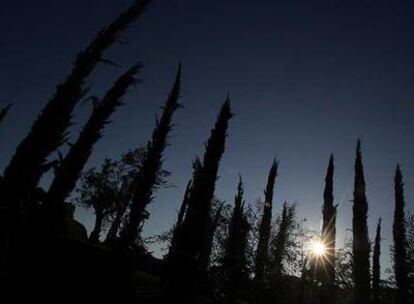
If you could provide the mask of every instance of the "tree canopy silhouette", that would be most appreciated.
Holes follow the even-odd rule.
[[[406,221],[404,207],[405,209],[405,203],[403,177],[400,166],[398,164],[395,171],[394,187],[395,193],[395,203],[393,227],[394,253],[394,269],[397,288],[396,301],[400,304],[407,303],[408,297],[408,285],[407,252],[406,226],[405,225]]]
[[[353,277],[355,286],[354,291],[354,304],[362,304],[370,302],[370,263],[369,259],[370,253],[370,246],[369,242],[367,221],[368,211],[368,204],[365,191],[365,181],[363,169],[361,150],[361,143],[358,139],[356,151],[355,166],[355,173],[353,199],[353,219],[352,223],[353,237]]]
[[[274,187],[278,169],[278,162],[274,160],[271,167],[269,171],[267,182],[266,189],[264,193],[265,197],[263,208],[263,213],[259,228],[259,236],[256,255],[255,264],[255,279],[258,285],[259,286],[263,287],[263,281],[267,271],[266,266],[268,263],[268,259],[269,243],[271,228],[272,211],[273,199]]]
[[[155,128],[153,132],[151,141],[147,143],[144,157],[142,161],[142,165],[135,178],[135,186],[134,193],[130,207],[130,211],[126,222],[120,235],[121,246],[125,248],[133,246],[137,239],[142,224],[147,217],[146,207],[153,199],[153,191],[162,175],[163,153],[167,145],[168,136],[172,129],[172,119],[175,112],[180,106],[178,100],[180,96],[181,76],[181,63],[178,68],[174,83],[170,93],[163,109],[163,113],[159,121],[157,119]]]

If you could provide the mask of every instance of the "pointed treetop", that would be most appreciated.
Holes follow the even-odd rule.
[[[227,91],[226,98],[226,103],[227,101],[230,102],[230,95],[229,91]]]
[[[397,164],[396,167],[395,172],[395,176],[396,180],[402,181],[402,173],[400,164]]]
[[[355,162],[356,182],[357,180],[362,184],[360,185],[365,185],[365,181],[364,177],[362,159],[361,145],[361,141],[359,138],[357,142],[356,153]]]
[[[243,182],[241,174],[239,174],[238,190],[238,193],[242,193],[242,195],[244,191],[243,188]]]
[[[237,188],[237,193],[235,197],[235,204],[237,208],[241,207],[243,203],[243,196],[244,194],[243,183],[241,175],[239,173],[239,180]]]
[[[377,234],[378,236],[381,229],[381,226],[382,218],[380,217],[378,221],[377,228]]]
[[[356,153],[357,157],[361,157],[361,139],[359,138],[358,137],[356,149]]]
[[[287,215],[288,209],[288,205],[287,201],[284,201],[283,205],[282,216],[284,219]]]
[[[176,76],[175,80],[174,87],[180,86],[182,71],[182,65],[180,61],[177,68]]]
[[[330,167],[332,165],[333,167],[334,159],[334,155],[332,152],[330,155],[329,162]]]
[[[329,160],[328,169],[327,167],[326,181],[333,178],[334,164],[334,158],[333,154],[331,154]]]
[[[273,193],[273,189],[276,177],[277,177],[278,167],[279,163],[275,157],[272,164],[272,165],[269,171],[268,176],[267,186],[265,191],[265,195],[272,195]]]
[[[230,118],[234,115],[231,112],[231,102],[228,92],[225,100],[223,104],[220,112],[220,116],[225,115],[223,116],[228,117]]]
[[[182,68],[181,63],[179,63],[174,81],[173,85],[169,94],[168,99],[164,108],[170,107],[170,111],[174,111],[181,106],[178,102],[179,96],[180,98],[181,84],[181,78]],[[170,113],[165,113],[168,114]]]
[[[0,121],[2,121],[7,114],[10,109],[11,108],[13,104],[11,103],[9,104],[5,107],[1,109],[0,110]]]
[[[333,217],[330,213],[334,210],[330,210],[333,206],[334,199],[333,194],[333,189],[334,167],[334,158],[332,153],[330,157],[328,166],[325,179],[324,199],[323,212],[326,213],[326,217],[331,218]],[[331,219],[327,220],[330,221]]]

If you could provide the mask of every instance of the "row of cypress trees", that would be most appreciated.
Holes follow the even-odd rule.
[[[104,54],[107,49],[119,40],[122,33],[131,23],[143,13],[151,0],[138,0],[107,27],[100,31],[88,47],[78,55],[70,73],[44,108],[27,135],[19,145],[4,172],[0,186],[0,242],[1,264],[6,264],[10,256],[21,241],[31,236],[32,231],[48,237],[65,236],[64,203],[73,190],[82,171],[112,114],[118,109],[127,90],[137,82],[136,76],[143,66],[139,64],[133,66],[118,78],[102,99],[96,102],[91,115],[78,137],[65,156],[56,163],[49,163],[48,158],[67,140],[74,108],[87,92],[86,80],[99,62],[106,61]],[[203,158],[194,158],[192,179],[188,184],[173,233],[171,244],[163,267],[167,296],[185,303],[194,303],[204,283],[214,235],[222,207],[213,210],[213,200],[220,162],[224,152],[230,120],[233,116],[228,95],[220,110],[216,122],[206,143]],[[120,218],[126,217],[125,225],[118,224],[108,237],[123,252],[133,250],[139,240],[142,226],[149,215],[146,208],[153,200],[153,193],[159,184],[163,169],[163,156],[173,125],[173,116],[180,107],[181,69],[180,64],[171,90],[151,138],[145,147],[142,163],[134,179],[131,202],[127,208],[120,208]],[[370,246],[367,221],[368,211],[360,141],[356,149],[353,209],[353,271],[355,304],[369,303],[372,299],[377,302],[380,297],[380,221],[377,230],[373,254],[372,289],[370,274]],[[259,231],[254,271],[255,300],[260,303],[266,288],[266,277],[271,276],[275,282],[280,282],[284,246],[287,236],[289,219],[293,213],[285,203],[283,207],[282,217],[274,251],[269,255],[274,188],[278,172],[278,162],[274,160],[269,170]],[[249,280],[246,260],[247,236],[251,228],[245,212],[243,183],[240,177],[235,198],[222,262],[225,275],[224,287],[227,303],[236,303],[244,280]],[[331,155],[325,180],[324,202],[322,210],[323,223],[321,236],[328,248],[326,271],[322,281],[323,286],[321,299],[323,303],[333,303],[335,295],[336,208],[333,195],[334,159]],[[397,166],[395,176],[395,207],[393,231],[394,245],[394,266],[397,288],[397,303],[406,303],[408,291],[406,253],[405,219],[404,208],[405,204],[401,168]],[[40,179],[52,165],[56,168],[54,178],[49,189],[40,195],[38,189]],[[0,121],[5,117],[10,106],[0,110]]]
[[[380,291],[381,287],[380,278],[381,270],[380,266],[381,244],[381,217],[378,221],[374,241],[372,259],[372,273],[370,265],[370,257],[371,247],[369,238],[367,221],[368,213],[368,207],[360,141],[358,139],[356,151],[353,202],[353,213],[352,230],[353,234],[352,251],[353,280],[354,284],[353,296],[355,304],[364,303],[381,303]],[[407,247],[404,189],[400,165],[397,165],[395,170],[394,187],[395,199],[393,229],[393,261],[396,286],[396,303],[408,303],[408,280]],[[333,203],[333,177],[334,169],[333,156],[331,156],[328,165],[324,195],[322,238],[327,247],[325,272],[323,283],[326,287],[322,295],[323,303],[333,303],[335,296],[335,235],[336,207]]]
[[[35,202],[36,190],[40,180],[46,170],[51,168],[47,162],[49,156],[56,151],[67,140],[74,108],[81,99],[88,92],[85,82],[98,63],[107,61],[104,57],[105,51],[118,42],[125,29],[143,13],[151,0],[136,0],[132,5],[108,26],[102,29],[85,49],[77,55],[71,71],[62,84],[58,85],[54,96],[50,99],[33,124],[30,131],[18,146],[11,160],[5,169],[0,187],[1,206],[0,223],[0,250],[2,254],[1,264],[5,263],[11,248],[18,243],[21,238],[26,236],[36,208]],[[62,162],[62,168],[70,168],[69,172],[58,170],[62,174],[57,176],[51,192],[46,195],[48,204],[58,205],[71,191],[91,151],[93,145],[100,136],[100,132],[110,115],[118,107],[120,99],[130,85],[134,82],[133,77],[138,67],[134,67],[117,81],[114,87],[109,91],[100,105],[96,108],[76,143]],[[47,221],[54,222],[51,217],[47,216]]]

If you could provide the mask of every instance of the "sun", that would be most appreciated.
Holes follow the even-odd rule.
[[[325,244],[320,240],[312,240],[309,246],[309,250],[310,252],[313,256],[318,258],[325,257],[327,253],[327,248]]]

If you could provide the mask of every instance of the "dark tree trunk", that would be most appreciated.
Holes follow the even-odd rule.
[[[96,217],[95,221],[94,228],[91,233],[89,237],[89,242],[94,244],[99,242],[101,230],[102,228],[104,218],[104,214],[100,211],[96,211]]]
[[[404,207],[405,209],[404,187],[402,173],[399,165],[398,165],[395,172],[395,204],[393,228],[394,252],[394,271],[397,288],[396,295],[396,303],[401,304],[407,303],[408,293],[408,276],[407,253],[406,224],[405,214]]]
[[[111,242],[115,240],[116,238],[123,219],[125,213],[128,206],[127,202],[126,204],[125,202],[117,211],[114,219],[113,222],[112,222],[105,239],[106,242]]]

